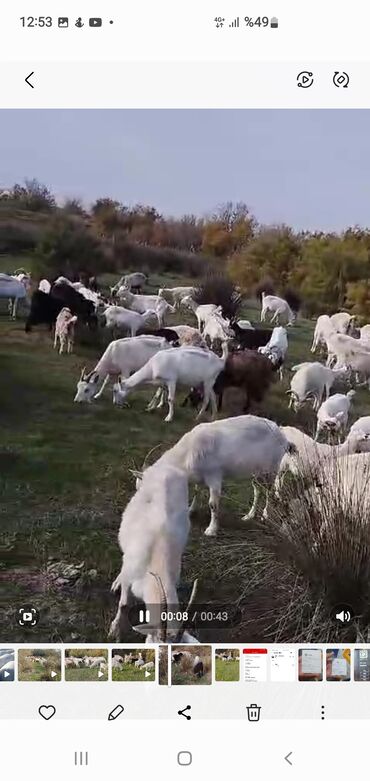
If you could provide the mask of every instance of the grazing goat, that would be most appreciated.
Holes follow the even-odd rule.
[[[321,405],[317,413],[317,424],[315,440],[317,440],[321,431],[326,429],[330,432],[334,431],[338,432],[338,436],[344,431],[347,425],[349,412],[352,400],[356,393],[353,389],[346,394],[338,393],[326,399]]]
[[[55,350],[57,348],[59,339],[59,354],[62,354],[66,346],[67,348],[67,353],[72,353],[73,349],[75,324],[77,321],[77,316],[72,314],[69,308],[63,307],[57,317],[55,325],[54,348]]]
[[[239,388],[245,392],[245,400],[243,412],[248,413],[252,402],[260,403],[274,378],[274,367],[269,359],[252,350],[245,350],[232,353],[226,359],[225,367],[218,376],[214,385],[214,391],[217,398],[218,412],[222,409],[224,391],[230,387]],[[192,388],[181,406],[185,406],[189,403],[194,407],[198,408],[203,398],[201,388]]]
[[[311,347],[311,352],[316,352],[320,348],[327,347],[327,338],[331,335],[336,332],[334,327],[329,316],[325,314],[318,317],[316,322],[313,339]]]
[[[206,536],[216,536],[219,526],[219,505],[223,480],[227,477],[251,478],[253,482],[254,496],[252,507],[244,519],[248,520],[255,517],[262,486],[266,489],[267,497],[264,513],[266,516],[267,508],[268,492],[274,482],[282,457],[292,446],[276,424],[272,420],[246,415],[198,425],[182,437],[173,447],[166,451],[154,465],[144,472],[144,477],[152,469],[167,466],[173,466],[184,471],[190,481],[197,485],[203,483],[209,488],[209,505],[211,513],[211,520],[205,532]],[[195,510],[196,494],[189,511]]]
[[[168,393],[168,405],[169,409],[165,422],[172,422],[174,414],[174,403],[177,384],[191,386],[203,385],[204,399],[198,417],[205,411],[210,401],[213,415],[217,415],[217,409],[213,386],[217,376],[224,367],[227,354],[227,347],[224,343],[222,359],[213,353],[199,348],[189,347],[184,347],[180,349],[171,348],[165,352],[156,354],[139,370],[128,379],[117,383],[114,388],[113,402],[120,405],[130,392],[139,385],[148,384],[160,386],[147,409],[152,410],[159,400],[159,406],[163,405],[162,387],[166,386]]]
[[[106,321],[106,328],[117,329],[121,328],[130,331],[130,335],[134,337],[140,329],[144,328],[147,321],[158,317],[154,309],[149,309],[142,314],[125,308],[120,306],[110,305],[105,310],[103,313]]]
[[[370,416],[362,416],[356,420],[351,427],[347,436],[345,442],[347,442],[355,435],[360,437],[360,444],[358,450],[361,452],[370,452]],[[361,435],[363,435],[363,439],[361,439]]]
[[[264,329],[260,328],[252,329],[246,329],[239,326],[237,322],[232,322],[231,327],[234,333],[236,341],[241,349],[256,349],[267,344],[272,336],[273,329]]]
[[[196,291],[196,287],[184,286],[178,286],[180,287],[168,288],[160,288],[158,291],[158,296],[164,298],[175,306],[175,308],[179,308],[183,300],[187,296],[193,296]]]
[[[133,272],[133,273],[125,275],[121,277],[117,284],[110,288],[111,295],[114,297],[120,288],[124,288],[130,291],[134,290],[138,293],[141,293],[142,289],[145,285],[147,281],[147,276],[140,272]]]
[[[158,351],[168,349],[169,345],[166,339],[153,336],[146,336],[142,335],[112,341],[108,346],[93,370],[85,375],[85,367],[82,371],[80,379],[77,384],[77,390],[74,401],[91,403],[94,398],[99,398],[102,394],[106,385],[111,377],[115,379],[119,376],[128,377],[146,364],[149,359]]]
[[[286,393],[290,396],[289,407],[294,409],[295,413],[306,401],[313,401],[313,409],[317,410],[325,394],[329,397],[330,390],[336,378],[344,377],[348,372],[345,370],[333,370],[317,362],[305,362],[291,367],[295,373],[291,381],[290,389]]]
[[[117,614],[111,626],[111,634],[120,639],[125,610],[131,594],[150,607],[150,625],[140,625],[137,631],[147,635],[147,642],[170,641],[182,626],[172,621],[168,632],[166,623],[161,618],[161,613],[169,606],[171,611],[175,612],[179,605],[177,591],[177,585],[180,579],[182,557],[187,541],[190,528],[188,505],[188,480],[185,472],[170,464],[163,463],[152,466],[143,474],[138,489],[123,512],[118,538],[123,557],[122,569],[111,587],[113,591],[121,591]]]
[[[222,307],[214,304],[206,304],[198,305],[196,301],[189,295],[184,297],[182,301],[182,305],[185,306],[193,311],[197,319],[199,332],[201,332],[206,323],[208,319],[212,314],[217,313],[222,316]]]
[[[346,359],[346,368],[355,373],[356,381],[359,384],[367,385],[370,391],[370,351],[365,349],[354,353]],[[370,346],[369,343],[365,346]]]
[[[340,445],[334,445],[318,443],[299,429],[289,426],[285,426],[280,428],[289,441],[295,444],[296,451],[292,453],[285,453],[280,463],[278,474],[275,481],[275,494],[280,499],[282,485],[286,474],[290,473],[294,475],[303,477],[311,481],[319,476],[327,460],[353,454],[357,452],[361,452],[363,444],[368,441],[367,436],[362,430],[350,432],[344,443]],[[370,439],[370,426],[369,428],[369,441]]]
[[[224,319],[217,311],[208,317],[203,330],[203,338],[210,340],[211,347],[213,348],[216,342],[224,342],[226,339],[234,337],[234,333],[229,324],[229,320]]]
[[[367,352],[370,356],[370,345],[367,344],[358,339],[346,334],[330,333],[326,338],[328,355],[326,364],[329,366],[339,368],[347,365],[352,357],[361,352]]]
[[[288,341],[286,328],[280,326],[273,328],[273,332],[269,341],[265,346],[258,348],[259,352],[267,357],[272,363],[275,369],[279,370],[280,380],[283,380],[283,366],[288,348]]]
[[[284,317],[287,321],[287,325],[293,325],[296,318],[296,316],[285,299],[272,295],[267,295],[262,291],[262,303],[260,321],[265,321],[268,313],[274,313],[271,319],[271,323],[276,322],[277,325],[280,321],[280,317]]]
[[[156,295],[135,295],[126,289],[120,288],[118,291],[117,296],[123,304],[125,304],[128,308],[141,314],[143,314],[150,309],[155,310],[158,321],[159,327],[163,327],[165,316],[168,312],[174,313],[175,309],[163,298]]]

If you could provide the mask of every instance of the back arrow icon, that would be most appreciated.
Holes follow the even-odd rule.
[[[34,74],[33,70],[25,79],[25,81],[33,90],[34,86],[29,80]]]
[[[289,758],[292,756],[292,751],[290,752],[284,757],[285,761],[287,761],[289,765],[293,766],[292,765],[292,763]]]

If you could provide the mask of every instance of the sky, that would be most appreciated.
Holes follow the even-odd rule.
[[[244,201],[261,224],[286,223],[299,230],[341,230],[351,225],[370,226],[370,110],[157,110],[0,110],[0,187],[9,188],[14,182],[35,177],[50,187],[60,202],[66,197],[80,197],[87,205],[99,197],[110,197],[129,205],[140,202],[154,207],[165,216],[186,214],[206,215],[226,201]]]

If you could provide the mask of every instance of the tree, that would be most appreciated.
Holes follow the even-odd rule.
[[[212,254],[217,257],[225,257],[239,250],[247,245],[253,236],[257,225],[255,218],[250,214],[248,208],[244,203],[240,202],[234,205],[232,202],[228,202],[220,207],[214,215],[209,220],[204,223],[202,246],[203,251]]]
[[[10,199],[18,202],[20,207],[28,210],[37,212],[39,211],[48,212],[53,211],[56,207],[56,203],[54,197],[46,185],[42,184],[36,179],[25,179],[24,185],[15,184],[10,195]]]
[[[268,227],[262,227],[249,243],[246,248],[233,254],[229,263],[229,271],[232,277],[236,281],[245,289],[250,290],[256,286],[263,277],[268,277],[277,288],[281,289],[289,283],[301,254],[301,238],[286,225]]]

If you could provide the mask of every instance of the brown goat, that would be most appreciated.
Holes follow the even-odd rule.
[[[263,355],[252,350],[242,350],[230,354],[227,358],[224,370],[219,374],[213,388],[218,400],[218,410],[222,410],[223,394],[226,388],[232,387],[239,388],[245,391],[245,404],[243,410],[244,414],[248,412],[252,402],[261,402],[263,398],[274,378],[274,368],[270,360]],[[188,401],[194,406],[198,405],[201,399],[201,392],[197,389],[192,389],[190,393],[183,403],[184,407]]]

